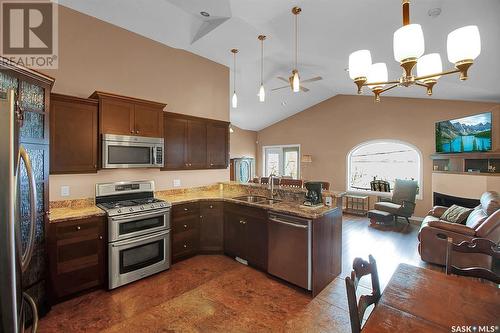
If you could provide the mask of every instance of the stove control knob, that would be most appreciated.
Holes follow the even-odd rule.
[[[143,210],[145,209],[144,206],[141,206],[140,209]]]
[[[151,208],[154,208],[154,205],[151,205]]]
[[[129,208],[129,211],[132,212],[135,210],[133,208]]]
[[[163,207],[166,205],[163,203],[160,204],[162,208]]]
[[[122,212],[121,209],[118,209],[117,213],[121,213]]]

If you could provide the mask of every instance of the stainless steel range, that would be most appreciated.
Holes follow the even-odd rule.
[[[96,204],[107,212],[108,220],[108,244],[109,290],[159,272],[168,269],[171,261],[170,246],[171,241],[170,232],[170,216],[171,204],[165,201],[154,198],[154,181],[139,181],[135,182],[127,182],[96,184]]]

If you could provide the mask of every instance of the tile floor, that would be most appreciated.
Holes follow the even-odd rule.
[[[350,332],[350,326],[344,280],[351,270],[352,261],[357,255],[366,258],[369,253],[376,257],[382,289],[386,285],[399,262],[425,266],[420,260],[417,250],[417,227],[399,223],[397,228],[370,227],[367,219],[346,215],[343,224],[343,271],[320,295],[313,299],[302,291],[271,278],[266,274],[240,264],[230,258],[220,255],[200,255],[176,264],[167,271],[112,291],[96,291],[55,306],[47,316],[40,321],[39,333],[51,332],[197,332]],[[360,293],[368,292],[369,279],[361,282]]]

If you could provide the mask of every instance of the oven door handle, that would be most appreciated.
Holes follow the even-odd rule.
[[[147,214],[143,213],[129,214],[122,216],[116,216],[110,217],[112,221],[120,222],[124,222],[136,220],[138,218],[145,218],[156,217],[164,215],[169,212],[170,209],[162,209],[164,210],[160,210],[152,212]]]
[[[111,244],[112,247],[120,247],[126,245],[130,245],[142,242],[148,240],[156,238],[160,238],[170,233],[170,230],[166,230],[161,232],[153,234],[148,235],[143,237],[138,237],[125,240],[117,242]]]

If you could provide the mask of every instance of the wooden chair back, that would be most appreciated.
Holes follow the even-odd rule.
[[[381,192],[391,192],[390,185],[389,181],[379,180],[374,179],[374,180],[370,182],[370,186],[372,191]]]
[[[488,255],[494,260],[500,260],[500,247],[496,245],[493,241],[483,238],[475,238],[470,241],[472,242],[463,241],[458,244],[453,243],[452,237],[448,237],[447,240],[446,263],[446,274],[454,274],[458,275],[478,278],[487,280],[500,285],[500,275],[486,268],[480,267],[474,267],[460,268],[451,264],[453,252],[470,253],[476,253]]]
[[[261,177],[260,182],[262,184],[269,184],[269,177]],[[280,179],[278,178],[273,178],[274,185],[280,185]]]
[[[303,180],[299,179],[283,178],[282,178],[280,182],[280,184],[281,186],[298,188],[302,188],[303,186]]]
[[[369,262],[366,261],[360,258],[355,258],[353,264],[353,270],[350,276],[345,279],[348,302],[352,333],[357,333],[361,332],[362,321],[366,310],[371,304],[377,304],[381,296],[380,287],[376,262],[372,255],[369,255]],[[360,279],[367,275],[371,275],[372,294],[368,295],[363,295],[359,298],[359,304],[356,297],[356,292]]]
[[[331,183],[322,181],[320,182],[321,184],[322,190],[328,191],[330,188],[330,184]]]
[[[259,182],[259,178],[256,177],[248,181],[251,183],[254,183],[259,184],[260,180]]]

